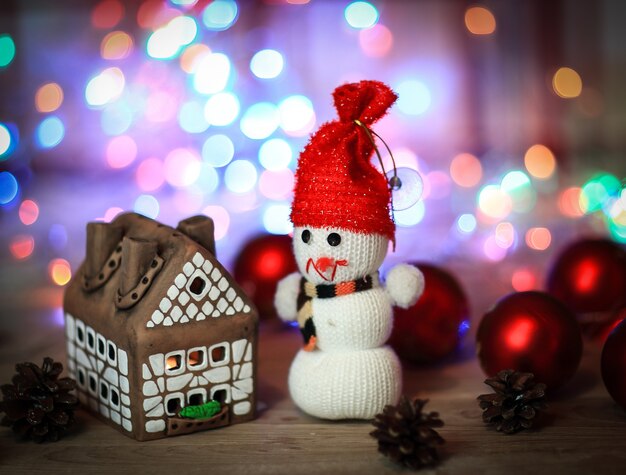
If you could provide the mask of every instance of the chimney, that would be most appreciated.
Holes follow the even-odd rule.
[[[85,275],[90,278],[99,274],[105,264],[106,259],[108,258],[122,239],[122,228],[108,223],[96,222],[89,222],[87,226],[86,256],[85,265]]]
[[[124,296],[138,285],[140,280],[146,273],[150,267],[152,262],[157,254],[157,242],[155,241],[141,239],[128,237],[124,237],[122,244],[122,257],[119,293]]]
[[[210,217],[202,215],[198,215],[186,219],[178,223],[177,229],[202,246],[214,255],[216,255],[214,235],[214,225],[213,221]]]

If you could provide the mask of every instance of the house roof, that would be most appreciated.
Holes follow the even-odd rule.
[[[111,224],[100,223],[88,229],[87,257],[77,273],[66,296],[66,305],[76,308],[88,302],[89,313],[97,313],[100,319],[106,315],[112,316],[122,311],[139,326],[150,328],[169,326],[255,312],[253,305],[208,247],[212,247],[213,239],[211,218],[195,217],[184,221],[175,229],[134,213],[119,215]],[[194,239],[186,234],[185,230],[194,235]],[[81,292],[75,290],[82,285]]]

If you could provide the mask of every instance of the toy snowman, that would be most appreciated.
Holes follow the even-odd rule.
[[[370,163],[375,147],[370,126],[384,115],[397,98],[396,94],[384,84],[376,81],[362,81],[338,87],[332,95],[340,119],[326,123],[316,132],[299,157],[291,216],[294,227],[293,246],[299,271],[279,281],[274,303],[280,317],[287,321],[297,320],[304,338],[304,345],[295,358],[289,371],[289,387],[293,401],[306,413],[325,419],[370,419],[383,410],[384,405],[397,403],[401,389],[401,367],[393,350],[385,344],[392,330],[392,306],[410,307],[423,292],[424,282],[421,272],[413,266],[401,264],[391,269],[383,286],[377,272],[385,257],[390,241],[394,241],[395,227],[391,213],[391,191],[387,179]]]

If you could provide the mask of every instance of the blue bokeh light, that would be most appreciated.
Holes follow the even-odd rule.
[[[397,86],[396,91],[399,97],[397,104],[399,109],[404,113],[408,115],[418,116],[424,114],[430,107],[432,99],[430,90],[423,82],[416,80],[405,80]]]
[[[197,0],[170,0],[170,1],[173,5],[177,5],[186,7],[190,7],[194,5],[199,1]]]
[[[238,15],[238,7],[236,2],[232,0],[213,0],[204,10],[202,16],[202,20],[207,29],[215,31],[222,31],[228,29],[236,22]]]
[[[64,137],[65,133],[65,128],[63,123],[57,116],[52,116],[43,120],[38,127],[36,133],[37,142],[41,148],[52,148],[58,145]]]
[[[223,167],[230,163],[234,155],[235,150],[233,142],[228,136],[221,134],[217,134],[207,138],[202,148],[202,156],[204,161],[213,167]]]
[[[154,219],[158,216],[160,209],[159,202],[154,196],[145,194],[139,196],[135,201],[133,208],[134,211],[147,217]]]
[[[118,101],[104,108],[101,117],[101,127],[106,134],[112,136],[120,135],[126,132],[131,126],[133,119],[133,114],[128,104],[122,101]]]
[[[0,172],[0,205],[4,206],[9,204],[15,199],[17,195],[19,190],[19,186],[17,181],[13,174],[4,170],[3,172]]]
[[[187,101],[181,107],[178,116],[179,125],[185,132],[198,134],[204,132],[208,129],[209,125],[208,121],[205,118],[203,105],[196,101]]]
[[[219,176],[217,172],[214,167],[207,163],[203,163],[200,173],[195,185],[200,190],[203,195],[209,195],[217,190],[220,182]]]
[[[458,217],[456,225],[459,231],[464,234],[469,234],[473,233],[476,228],[477,224],[476,218],[471,214],[466,213]]]
[[[471,325],[469,320],[463,320],[459,325],[458,329],[458,333],[459,337],[463,337],[468,331],[470,329]]]

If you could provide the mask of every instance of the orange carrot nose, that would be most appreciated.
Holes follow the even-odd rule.
[[[327,270],[335,265],[335,261],[333,258],[325,257],[321,257],[319,258],[318,258],[315,264],[316,268],[323,273],[327,271]]]

